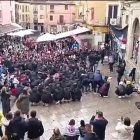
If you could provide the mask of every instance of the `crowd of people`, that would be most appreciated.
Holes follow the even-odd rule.
[[[103,64],[105,55],[108,55],[108,59],[110,72],[113,72],[113,66],[115,62],[115,55],[106,48],[102,48],[98,50],[87,48],[72,48],[71,46],[75,40],[71,37],[61,41],[62,42],[51,42],[47,43],[35,44],[31,46],[26,42],[26,38],[23,39],[23,45],[21,45],[21,40],[18,38],[12,38],[8,36],[5,36],[0,39],[0,80],[1,100],[2,104],[3,114],[7,121],[4,125],[6,129],[5,133],[7,136],[8,140],[20,140],[24,139],[25,132],[28,132],[28,138],[33,140],[38,140],[40,136],[44,133],[44,130],[42,124],[36,117],[36,112],[32,110],[29,117],[30,105],[38,105],[41,103],[45,106],[47,106],[54,103],[59,104],[66,102],[75,101],[81,101],[82,94],[90,91],[97,92],[102,97],[108,97],[108,94],[110,86],[111,77],[103,76],[98,68],[99,60]],[[65,128],[64,137],[59,135],[61,135],[59,128],[54,129],[54,133],[50,140],[63,139],[67,138],[69,140],[76,140],[79,136],[85,140],[98,140],[105,140],[105,129],[108,122],[103,116],[103,112],[97,112],[96,116],[92,118],[89,124],[85,125],[84,121],[81,121],[81,127],[76,130],[74,126],[76,121],[71,120],[68,127]],[[133,91],[133,87],[130,81],[121,82],[122,77],[124,73],[126,64],[125,65],[125,61],[122,61],[119,66],[117,71],[118,75],[117,81],[118,85],[117,89],[115,92],[119,98],[125,97],[131,95]],[[16,102],[16,106],[21,111],[16,111],[13,118],[12,113],[8,113],[11,111],[11,103],[12,98]],[[21,115],[26,115],[29,119],[25,120]],[[2,129],[0,133],[1,137],[3,134]],[[38,136],[32,137],[32,133]],[[134,77],[133,71],[130,76]],[[101,123],[103,128],[100,128],[100,121]],[[4,117],[1,115],[1,120]],[[38,121],[38,124],[34,123]],[[35,128],[36,126],[36,130],[32,130]],[[82,129],[84,126],[84,132]]]

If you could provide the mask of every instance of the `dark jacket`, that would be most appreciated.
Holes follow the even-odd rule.
[[[110,83],[109,82],[105,82],[101,87],[99,90],[99,92],[101,95],[102,96],[108,96],[109,89],[110,87]]]
[[[94,121],[90,123],[93,125],[94,131],[98,137],[99,139],[104,140],[105,138],[105,130],[108,123],[109,122],[105,119],[94,119]]]
[[[136,123],[134,126],[134,130],[133,131],[134,133],[133,140],[140,140],[140,120],[137,122]]]
[[[10,120],[9,127],[10,131],[11,129],[11,137],[16,136],[16,139],[14,140],[18,140],[18,137],[20,139],[24,139],[24,136],[27,130],[27,125],[25,121],[22,117],[18,117],[14,118],[11,122]]]
[[[33,139],[37,138],[43,135],[44,131],[44,129],[41,121],[36,118],[30,118],[27,122],[27,127],[28,125],[27,130],[28,134],[28,138]]]
[[[119,96],[124,96],[125,94],[125,86],[123,85],[119,85],[116,90],[115,93]]]
[[[102,81],[102,76],[100,72],[98,71],[96,71],[94,75],[94,81]]]
[[[132,94],[133,92],[133,86],[131,85],[127,85],[125,89],[125,93],[128,95]]]
[[[84,140],[98,140],[96,134],[94,133],[86,133],[84,136]]]

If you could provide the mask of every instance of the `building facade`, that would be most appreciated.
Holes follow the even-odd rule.
[[[11,1],[0,1],[0,23],[1,25],[10,24],[11,22]]]
[[[126,55],[126,59],[130,67],[130,68],[134,68],[134,66],[137,70],[137,81],[140,82],[140,2],[129,2],[124,5],[125,9],[124,13],[123,14],[123,26],[127,25],[128,23],[128,34],[127,38]]]
[[[46,2],[42,0],[38,1],[32,0],[34,1],[26,1],[16,2],[16,22],[26,28],[30,28],[41,31],[42,32],[46,32],[46,31],[55,33],[57,32],[69,30],[70,26],[75,23],[75,4],[71,3],[73,2],[55,1],[48,1]]]

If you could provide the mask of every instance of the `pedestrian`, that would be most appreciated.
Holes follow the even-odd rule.
[[[62,135],[61,134],[59,128],[55,128],[54,130],[53,128],[53,134],[49,140],[65,140],[66,138]]]
[[[111,53],[108,58],[109,60],[109,66],[110,72],[113,72],[113,67],[115,60],[113,55]]]
[[[98,140],[96,133],[93,131],[92,130],[92,126],[90,124],[86,124],[85,127],[85,134],[83,140]],[[94,131],[94,128],[93,129]]]
[[[130,77],[132,78],[132,83],[134,81],[135,82],[136,69],[137,68],[133,68],[130,73],[129,76]]]
[[[126,81],[125,94],[126,97],[131,97],[131,96],[133,92],[133,87],[131,83],[131,81]]]
[[[16,104],[18,109],[20,110],[23,115],[27,115],[28,118],[29,116],[29,96],[27,92],[27,90],[23,90],[23,93],[21,94],[17,100]]]
[[[31,119],[30,117],[27,121],[27,131],[28,139],[31,140],[40,140],[40,138],[43,134],[44,132],[44,128],[41,121],[37,118],[36,117],[36,110],[35,112],[34,110],[30,112]]]
[[[4,117],[8,112],[9,114],[10,109],[11,111],[10,104],[10,94],[8,90],[8,89],[3,87],[1,92],[1,96],[2,108]]]
[[[133,140],[140,140],[140,120],[139,120],[135,123],[133,133],[134,133],[133,138]]]
[[[105,140],[105,133],[106,127],[108,123],[108,122],[103,116],[103,112],[99,111],[98,111],[95,117],[94,121],[91,122],[91,125],[93,125],[93,132],[95,132],[99,140]]]
[[[84,139],[85,129],[85,124],[84,120],[81,120],[80,123],[79,131],[80,133],[80,140],[83,140]]]
[[[119,99],[120,99],[125,97],[125,92],[126,88],[124,82],[121,81],[116,89],[116,91],[115,92]]]
[[[100,70],[97,70],[94,74],[94,85],[93,83],[94,87],[94,92],[98,92],[101,86],[103,80],[102,77],[102,73],[101,75]],[[98,85],[98,89],[97,91],[97,87]]]
[[[107,78],[105,82],[104,80],[104,82],[100,89],[99,88],[99,92],[101,96],[102,97],[108,97],[108,94],[110,86],[110,82],[111,78]]]
[[[126,117],[126,119],[125,117],[123,122],[118,122],[117,126],[115,127],[117,128],[115,128],[118,133],[118,140],[132,140],[133,125],[131,125],[131,123],[130,118]]]
[[[24,118],[21,117],[21,112],[20,111],[16,111],[14,114],[14,118],[10,121],[9,125],[11,133],[10,140],[24,140],[25,133],[27,132],[27,125]]]
[[[118,68],[117,72],[118,74],[117,78],[118,86],[120,82],[122,77],[124,74],[125,69],[124,65],[119,65]]]
[[[8,112],[10,113],[7,113],[4,121],[3,120],[3,124],[5,128],[5,135],[7,136],[8,140],[10,140],[12,133],[12,131],[9,125],[11,120],[13,119],[13,117],[12,113]]]
[[[66,126],[64,131],[64,135],[66,138],[66,140],[78,140],[80,134],[79,130],[75,125],[75,120],[73,119],[71,119],[68,125],[69,126]]]

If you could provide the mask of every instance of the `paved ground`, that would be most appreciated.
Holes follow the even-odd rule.
[[[42,121],[45,128],[45,132],[42,138],[43,139],[48,140],[52,134],[52,129],[56,126],[60,128],[63,133],[63,128],[67,125],[69,120],[74,118],[76,120],[76,124],[79,125],[80,119],[84,119],[86,123],[88,123],[92,115],[95,114],[96,110],[100,110],[104,112],[105,119],[106,118],[109,122],[106,132],[106,140],[113,140],[111,133],[115,132],[114,129],[116,124],[121,116],[127,116],[131,118],[133,124],[139,119],[140,111],[136,108],[135,103],[136,101],[140,101],[140,99],[137,94],[134,94],[132,98],[130,99],[118,99],[115,95],[114,93],[116,85],[116,74],[115,70],[114,73],[110,73],[108,69],[108,66],[105,65],[100,68],[103,74],[106,75],[113,77],[111,84],[111,87],[109,93],[109,98],[102,98],[97,95],[98,94],[91,93],[84,95],[81,102],[73,102],[60,105],[52,105],[48,107],[39,106],[35,107],[31,107],[31,111],[33,109],[37,111],[38,115],[38,116]],[[15,111],[15,106],[14,109]]]

